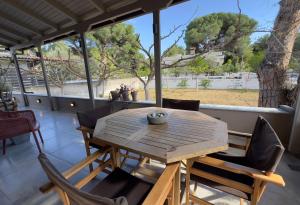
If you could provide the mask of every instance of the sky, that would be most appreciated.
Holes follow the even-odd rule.
[[[161,35],[163,36],[171,31],[175,27],[179,25],[185,25],[178,29],[173,35],[162,41],[161,45],[163,50],[169,47],[178,37],[189,22],[194,18],[207,15],[211,13],[222,12],[233,12],[238,13],[238,8],[235,0],[189,0],[191,1],[170,7],[161,11]],[[279,9],[279,0],[240,0],[240,6],[243,14],[247,15],[257,21],[259,29],[269,30],[272,28]],[[153,43],[152,26],[152,14],[148,14],[125,22],[131,24],[135,27],[136,33],[139,33],[142,43],[145,47],[149,47]],[[254,33],[251,37],[252,42],[253,42],[266,33]],[[178,45],[185,47],[185,44],[183,38],[178,43]]]

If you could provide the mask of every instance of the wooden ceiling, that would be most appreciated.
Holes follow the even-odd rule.
[[[162,9],[172,5],[186,1],[187,0],[37,0],[0,0],[0,45],[12,50],[29,48],[38,44],[42,44],[46,42],[50,42],[76,33],[83,32],[117,22],[148,13],[158,9]]]

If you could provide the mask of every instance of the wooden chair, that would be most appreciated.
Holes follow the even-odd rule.
[[[200,101],[198,100],[181,100],[175,99],[163,98],[162,101],[162,107],[165,108],[177,109],[186,110],[195,111],[199,111]],[[182,164],[186,167],[186,160],[182,160]]]
[[[40,131],[40,125],[38,121],[36,120],[34,112],[30,110],[25,110],[23,111],[4,112],[0,111],[0,139],[2,139],[3,143],[3,155],[5,154],[6,140],[7,139],[23,134],[29,133],[31,132],[32,133],[38,149],[41,154],[41,150],[36,134],[36,130],[38,133],[41,141],[44,145],[44,141],[42,135]]]
[[[80,127],[76,129],[81,131],[83,136],[85,145],[86,151],[87,156],[90,156],[91,152],[91,148],[95,148],[101,150],[106,149],[108,145],[99,145],[99,142],[95,143],[93,139],[93,133],[98,119],[104,117],[113,113],[112,107],[110,104],[101,107],[94,110],[83,112],[77,112],[77,115]],[[130,155],[128,151],[126,149],[125,153],[120,153],[123,158],[121,165],[121,168],[125,161],[128,157],[129,158],[137,160],[141,160],[143,158],[140,156],[138,157]],[[90,171],[94,170],[93,169],[92,163],[89,167]],[[103,156],[106,157],[107,155]]]
[[[162,101],[162,107],[165,108],[180,109],[184,110],[199,111],[200,100],[183,100],[173,99],[163,98]]]
[[[112,158],[108,159],[104,164],[100,165],[85,177],[73,185],[68,180],[87,166],[104,154],[104,152],[97,151],[62,174],[55,168],[47,158],[45,154],[39,154],[39,160],[42,167],[47,175],[53,186],[57,192],[64,205],[70,205],[74,204],[79,205],[134,205],[142,204],[147,205],[162,205],[167,199],[170,204],[179,204],[179,196],[175,195],[175,191],[179,191],[179,163],[176,163],[168,165],[154,185],[130,174],[117,167],[115,167]],[[82,191],[81,188],[85,187],[94,178],[106,168],[110,163],[114,170],[101,181],[96,184],[94,180],[93,182],[94,186],[88,191]],[[50,189],[48,184],[48,186],[48,192]]]
[[[263,117],[259,116],[249,145],[245,156],[236,156],[224,155],[220,153],[209,155],[205,157],[199,157],[187,160],[186,189],[186,201],[192,200],[194,202],[201,204],[211,204],[195,196],[190,190],[190,180],[194,181],[236,196],[240,198],[242,204],[244,199],[249,200],[251,205],[256,205],[259,201],[266,187],[266,183],[272,183],[281,186],[285,185],[283,178],[279,175],[274,173],[279,163],[284,151],[284,149],[277,135],[271,126]]]

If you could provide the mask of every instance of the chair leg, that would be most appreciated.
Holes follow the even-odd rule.
[[[33,130],[32,133],[36,144],[40,154],[41,153],[42,153],[38,140],[35,132]]]
[[[41,141],[42,143],[43,145],[44,143],[44,141],[42,135],[40,131],[40,129],[38,129],[38,133]]]
[[[3,146],[3,155],[7,154],[6,153],[6,139],[4,139],[2,140]]]
[[[127,149],[126,152],[121,163],[120,167],[122,167],[124,164],[126,160],[128,155],[129,155],[129,151]]]
[[[86,146],[86,152],[88,158],[91,154],[89,145]],[[93,170],[93,164],[92,163],[90,164],[89,165],[90,174]]]
[[[260,189],[261,181],[259,180],[255,180],[254,183],[254,189],[253,193],[251,197],[250,205],[255,205],[259,202],[258,201],[260,194]]]
[[[190,200],[190,195],[189,197],[190,193],[190,175],[191,161],[189,160],[187,160],[186,175],[186,203],[184,204],[188,205]]]

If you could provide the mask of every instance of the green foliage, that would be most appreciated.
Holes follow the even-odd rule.
[[[223,49],[234,53],[237,52],[243,53],[245,48],[244,44],[249,43],[249,36],[256,26],[257,22],[245,15],[241,15],[232,13],[215,13],[205,16],[194,19],[187,27],[187,30],[185,36],[185,41],[188,48],[195,47],[197,53],[205,51],[207,48],[211,48],[213,46],[223,47]]]
[[[187,84],[188,80],[186,79],[182,79],[177,85],[177,87],[184,88],[188,87],[188,82]]]
[[[263,50],[255,52],[254,52],[250,58],[249,57],[248,63],[250,67],[250,71],[255,72],[256,72],[261,65],[265,57],[265,51]]]
[[[231,73],[238,72],[239,70],[238,71],[238,66],[237,66],[233,63],[231,59],[228,60],[228,61],[221,66],[222,71],[224,72]]]
[[[211,80],[209,79],[202,79],[200,83],[199,82],[199,86],[204,87],[202,88],[206,89],[211,86]]]
[[[190,66],[191,68],[190,69],[192,72],[193,73],[197,75],[204,73],[208,73],[209,72],[211,67],[208,61],[204,58],[200,56],[196,58],[191,61]]]
[[[290,61],[289,68],[294,70],[299,71],[300,69],[300,33],[298,33],[297,37],[294,44],[292,56]]]
[[[122,74],[125,74],[124,70],[130,68],[138,70],[139,68],[138,63],[143,57],[139,52],[137,37],[134,30],[134,27],[131,25],[123,23],[120,23],[105,27],[92,32],[88,33],[87,37],[89,44],[89,51],[90,59],[93,59],[93,63],[91,67],[93,77],[99,79],[105,79],[109,77],[123,77]],[[138,71],[142,75],[147,72],[147,68],[143,67]]]
[[[256,40],[257,41],[253,43],[252,48],[253,46],[253,51],[254,53],[257,52],[265,51],[267,48],[267,42],[270,36],[271,35],[267,34],[263,36]]]
[[[180,55],[184,55],[185,53],[185,49],[183,47],[176,45],[175,45],[164,55],[167,57],[168,57],[180,54]]]

